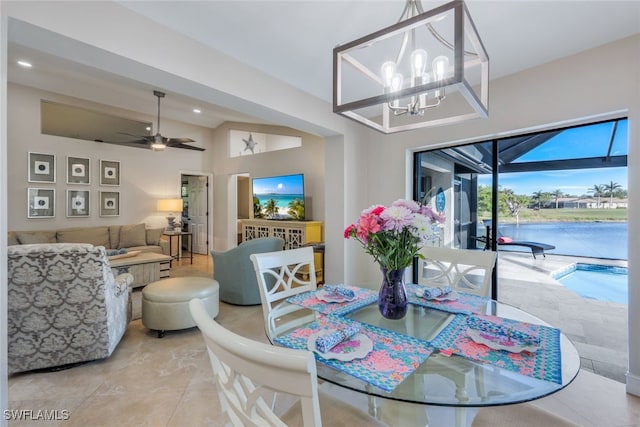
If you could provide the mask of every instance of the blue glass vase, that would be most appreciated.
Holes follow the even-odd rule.
[[[383,275],[383,280],[382,285],[379,291],[378,300],[378,304],[379,310],[383,317],[390,319],[401,319],[406,315],[407,309],[407,297],[404,279],[405,269],[394,270],[381,267],[381,271]]]

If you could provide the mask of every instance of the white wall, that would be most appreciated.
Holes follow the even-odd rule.
[[[196,151],[168,148],[163,152],[93,142],[70,138],[40,134],[40,100],[45,99],[90,108],[96,110],[105,108],[88,102],[19,85],[8,84],[8,101],[10,108],[8,112],[8,179],[11,184],[7,192],[8,206],[8,225],[10,230],[35,230],[106,224],[124,224],[145,222],[153,227],[165,226],[166,214],[157,211],[156,203],[159,198],[180,196],[180,169],[211,172],[206,155]],[[56,207],[55,218],[27,219],[27,191],[28,187],[43,188],[56,188]],[[56,155],[56,183],[28,183],[27,152],[47,153]],[[210,129],[163,120],[163,134],[190,137],[210,153],[212,145]],[[66,184],[66,159],[68,155],[91,158],[91,186]],[[89,190],[91,198],[90,218],[66,218],[66,189],[77,190]],[[121,185],[116,187],[99,186],[99,160],[120,161]],[[99,191],[120,191],[120,217],[99,217]],[[120,116],[149,120],[154,118],[135,113],[110,109],[109,112]]]
[[[7,285],[7,230],[7,126],[7,34],[7,20],[4,14],[3,5],[0,1],[0,409],[3,413],[8,407],[8,386],[6,378],[8,374],[7,359]],[[0,426],[5,427],[9,422],[2,417],[0,421]]]
[[[214,131],[214,145],[212,156],[216,177],[215,194],[216,200],[228,201],[230,203],[217,203],[214,208],[215,226],[214,250],[225,250],[235,245],[236,235],[237,203],[231,203],[231,199],[236,200],[236,174],[246,174],[252,178],[300,173],[304,173],[304,179],[306,210],[306,219],[323,221],[325,216],[325,143],[324,138],[306,133],[283,127],[242,123],[224,123]],[[297,148],[259,153],[248,156],[229,157],[229,129],[302,137],[302,146]]]

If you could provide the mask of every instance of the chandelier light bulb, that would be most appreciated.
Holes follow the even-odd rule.
[[[382,64],[381,69],[381,74],[384,87],[389,88],[392,86],[392,82],[393,78],[396,73],[396,66],[395,62],[391,61],[387,61]]]
[[[402,89],[403,85],[403,78],[402,74],[398,73],[397,73],[393,75],[391,82],[391,91],[396,92]]]
[[[414,78],[422,76],[424,74],[426,67],[428,55],[424,49],[415,49],[411,54],[410,58],[412,70],[412,75]]]
[[[444,80],[448,71],[449,65],[449,61],[448,57],[444,56],[437,56],[433,61],[432,66],[434,78],[434,81],[440,81]]]

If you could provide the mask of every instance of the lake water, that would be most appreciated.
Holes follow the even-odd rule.
[[[628,228],[626,222],[547,222],[543,223],[529,223],[517,225],[513,224],[500,224],[498,230],[498,236],[510,237],[514,240],[526,240],[554,245],[556,249],[547,252],[551,254],[568,255],[612,259],[628,259],[627,244]],[[530,251],[526,248],[507,246],[501,246],[500,250],[519,250]]]

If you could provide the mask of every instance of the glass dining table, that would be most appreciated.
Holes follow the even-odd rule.
[[[473,408],[514,404],[531,401],[553,394],[570,384],[580,371],[580,360],[577,350],[566,336],[540,319],[518,308],[493,300],[483,299],[471,312],[453,309],[448,311],[446,304],[441,307],[422,304],[414,298],[404,319],[390,320],[382,317],[377,306],[377,299],[372,295],[364,302],[337,312],[334,305],[317,304],[312,292],[304,298],[284,304],[298,304],[302,301],[315,303],[300,305],[293,315],[299,319],[291,329],[283,329],[273,340],[273,344],[301,348],[307,347],[309,328],[317,328],[334,321],[364,324],[363,332],[373,338],[374,351],[382,341],[387,347],[387,358],[395,352],[409,354],[413,352],[418,356],[407,365],[408,369],[393,368],[398,372],[404,372],[395,384],[373,381],[361,372],[377,362],[361,360],[357,369],[350,370],[349,361],[328,360],[316,351],[317,373],[320,379],[338,386],[348,392],[375,398],[440,407],[449,407],[455,414],[455,426],[469,426],[475,413]],[[538,328],[541,335],[549,338],[543,341],[540,349],[531,353],[519,353],[488,349],[470,341],[466,335],[466,319],[470,316],[476,316],[516,325],[525,325],[531,330]],[[324,307],[332,308],[329,312],[322,313]]]

